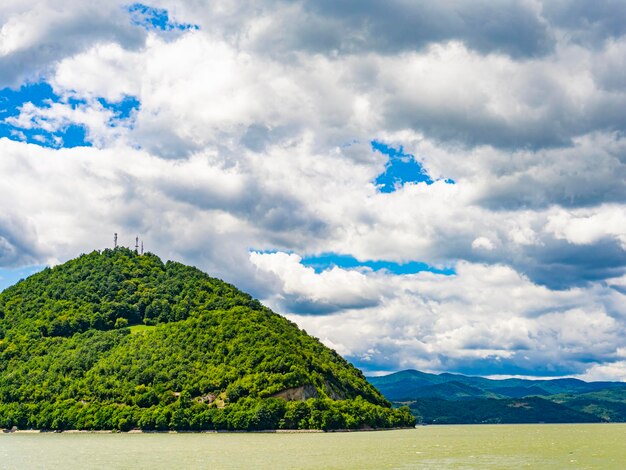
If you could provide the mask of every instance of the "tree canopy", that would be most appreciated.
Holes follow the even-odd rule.
[[[192,267],[169,261],[165,264],[154,254],[139,255],[126,247],[83,255],[62,265],[42,271],[0,293],[0,428],[13,426],[54,429],[243,429],[310,428],[323,429],[406,426],[415,422],[407,409],[392,409],[388,401],[364,378],[363,374],[336,353],[280,315],[274,313],[247,294]]]

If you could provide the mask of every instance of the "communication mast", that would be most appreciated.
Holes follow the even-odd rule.
[[[144,248],[143,241],[141,241],[141,255],[145,254],[144,253]]]
[[[138,236],[136,237],[135,252],[138,253],[139,251],[139,240]]]
[[[114,248],[117,248],[118,246],[118,234],[116,233],[114,233]]]

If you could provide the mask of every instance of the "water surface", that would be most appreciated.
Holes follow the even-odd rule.
[[[288,468],[311,469],[407,469],[538,468],[573,468],[626,469],[626,424],[587,424],[583,425],[498,425],[426,426],[411,430],[346,433],[283,434],[266,433],[148,434],[108,434],[72,433],[0,434],[0,468],[17,469],[61,468],[65,469],[102,468],[136,469],[205,468],[215,469],[242,468],[267,469]]]

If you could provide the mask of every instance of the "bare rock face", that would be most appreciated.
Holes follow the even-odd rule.
[[[331,399],[336,400],[342,400],[346,399],[346,396],[328,381],[325,381],[326,389]]]
[[[217,398],[215,394],[209,393],[208,394],[198,397],[196,400],[201,403],[205,403],[209,404],[213,403],[216,399]]]
[[[288,401],[304,401],[310,398],[318,398],[318,393],[316,389],[313,385],[307,384],[302,386],[286,389],[271,396],[277,398],[282,398]]]

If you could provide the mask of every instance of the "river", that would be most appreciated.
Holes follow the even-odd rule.
[[[173,433],[140,434],[126,433],[13,433],[0,435],[0,468],[5,469],[113,469],[169,469],[174,468],[223,469],[234,468],[257,469],[392,469],[491,468],[506,469],[533,468],[560,469],[571,468],[626,469],[626,424],[543,425],[498,425],[426,426],[408,430],[340,433]]]

